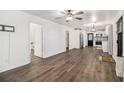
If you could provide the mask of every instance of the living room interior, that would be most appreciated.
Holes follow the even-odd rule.
[[[123,22],[124,10],[0,10],[0,40],[1,44],[0,49],[0,81],[3,82],[63,82],[123,82],[124,74],[124,40],[123,36],[124,36],[123,32],[124,26]]]

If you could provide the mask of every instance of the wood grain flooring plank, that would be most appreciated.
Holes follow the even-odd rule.
[[[30,64],[17,68],[1,73],[0,74],[0,81],[3,82],[121,82],[122,80],[116,76],[115,67],[115,63],[111,62],[99,62],[98,57],[102,52],[102,50],[99,50],[95,48],[89,47],[85,47],[87,48],[79,49],[73,49],[67,52],[64,52],[44,59],[34,56],[36,57],[32,57],[32,61]]]

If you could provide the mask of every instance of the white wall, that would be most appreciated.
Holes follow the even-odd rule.
[[[4,66],[7,66],[4,64],[9,64],[10,54],[9,55],[10,50],[9,49],[10,45],[9,41],[10,37],[10,33],[1,32],[0,35],[0,43],[1,41],[0,48],[0,69],[1,67],[0,71]],[[4,50],[3,51],[3,49],[4,49]]]
[[[117,33],[116,35],[117,28],[116,23],[121,16],[123,16],[123,24],[124,22],[124,11],[119,11],[115,17],[115,20],[114,18],[112,24],[113,22],[113,56],[116,62],[116,72],[117,76],[123,77],[124,79],[124,57],[122,57],[117,57]],[[123,39],[123,56],[124,56],[124,38]],[[124,23],[123,25],[123,30],[124,32]],[[123,32],[123,37],[124,37],[124,33]]]
[[[87,40],[87,31],[83,30],[82,32],[83,34],[84,46],[85,47],[88,45]]]
[[[84,34],[83,35],[83,47],[86,47],[87,45],[87,31],[83,30],[79,31],[81,30],[75,30],[71,28],[69,30],[69,38],[70,36],[69,41],[70,49],[76,48],[79,49],[80,47],[80,33]]]
[[[78,48],[80,47],[79,35],[80,31],[76,30],[72,30],[70,31],[69,32],[69,38],[70,36],[69,41],[69,45],[70,45],[69,49]]]
[[[30,61],[28,50],[29,48],[28,44],[29,40],[28,25],[28,17],[24,14],[20,12],[16,11],[0,11],[0,24],[9,25],[15,26],[15,32],[10,32],[12,33],[7,32],[6,31],[3,35],[1,31],[0,34],[0,35],[10,39],[5,40],[6,44],[5,43],[6,47],[2,47],[0,50],[3,50],[3,53],[2,52],[0,52],[0,56],[1,55],[4,53],[7,53],[5,55],[9,54],[7,55],[9,56],[4,56],[4,61],[3,59],[0,63],[0,72],[10,69],[17,67],[21,65],[24,65],[29,63]],[[3,42],[1,40],[0,44],[2,45]],[[8,51],[5,50],[8,49]],[[7,35],[10,34],[9,36]]]
[[[30,29],[29,27],[30,31],[30,44],[31,42],[35,43],[35,28],[33,24],[31,22],[30,24]]]
[[[44,25],[43,28],[43,49],[44,53],[43,51],[44,58],[47,57],[60,53],[65,51],[66,47],[66,39],[65,34],[66,36],[65,32],[67,30],[63,28],[65,27],[63,26],[58,25],[60,24],[52,23],[53,24],[52,26],[50,22],[49,21],[48,25]]]
[[[113,32],[112,25],[108,25],[107,28],[108,26],[108,37],[109,35],[108,40],[108,52],[111,56],[113,53]]]
[[[119,11],[118,14],[115,16],[115,19],[114,18],[112,23],[113,23],[113,43],[114,45],[113,45],[113,48],[114,50],[113,50],[113,54],[114,56],[117,56],[117,34],[116,35],[117,27],[116,27],[116,23],[120,17],[123,16],[123,21],[124,21],[124,11]],[[124,48],[124,40],[123,40],[123,48]],[[123,56],[124,56],[124,49],[123,49]],[[123,29],[124,29],[124,24],[123,24]],[[124,37],[124,34],[123,34]],[[124,23],[124,22],[123,23]],[[123,31],[124,31],[124,30]],[[124,39],[124,38],[123,39]]]
[[[0,72],[1,72],[14,68],[24,65],[29,64],[30,62],[30,38],[29,23],[32,22],[40,24],[42,24],[43,30],[43,56],[44,58],[47,57],[54,55],[61,52],[65,51],[66,44],[65,37],[65,31],[71,28],[52,22],[44,19],[24,13],[21,11],[10,11],[4,10],[6,11],[0,11],[0,24],[10,25],[15,26],[15,32],[11,33],[5,32],[5,34],[2,33],[4,32],[0,32],[0,36],[4,36],[2,38],[0,41],[1,45],[3,44],[0,50],[1,51],[0,54]],[[2,42],[5,41],[6,43],[2,44],[4,43]],[[5,46],[7,47],[4,47]],[[6,54],[3,54],[4,53]]]

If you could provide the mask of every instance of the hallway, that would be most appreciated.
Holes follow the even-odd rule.
[[[31,64],[24,66],[8,71],[4,72],[0,74],[0,81],[15,81],[22,82],[26,81],[46,82],[105,82],[120,82],[121,80],[116,76],[115,67],[115,63],[103,62],[99,62],[97,58],[101,50],[98,50],[94,48],[88,47],[87,47],[83,49],[75,49],[68,51],[70,52],[61,53],[57,55],[44,59],[40,59],[38,58],[33,61],[32,62]]]

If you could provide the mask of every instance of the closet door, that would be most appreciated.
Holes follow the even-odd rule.
[[[9,37],[9,32],[2,32],[1,30],[0,35],[0,70],[5,66],[8,64],[9,64],[9,48],[10,46],[9,47],[10,43],[9,40],[10,42]]]

